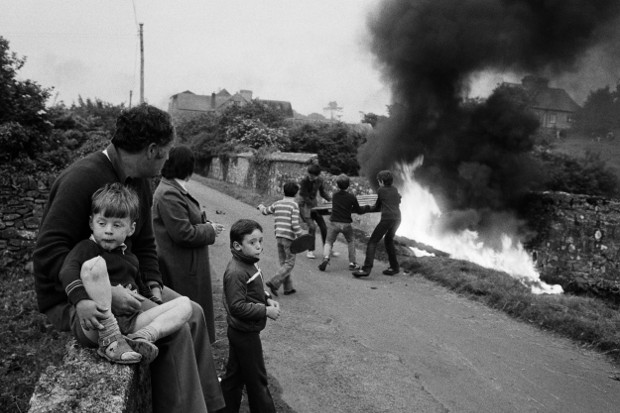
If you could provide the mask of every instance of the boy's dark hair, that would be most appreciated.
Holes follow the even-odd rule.
[[[230,247],[233,248],[234,242],[242,243],[245,235],[251,234],[254,230],[258,229],[263,232],[262,226],[257,222],[253,220],[247,219],[240,219],[233,224],[230,229]]]
[[[141,104],[132,108],[123,111],[117,118],[116,123],[115,131],[111,142],[118,148],[125,150],[130,153],[135,153],[144,149],[153,143],[159,146],[166,146],[174,139],[174,131],[169,114],[155,107],[145,104]]]
[[[91,216],[100,213],[107,218],[128,218],[133,222],[137,221],[139,216],[140,202],[138,196],[134,190],[115,182],[100,188],[92,195]]]
[[[168,159],[164,164],[161,173],[164,178],[171,179],[184,179],[192,175],[194,169],[195,157],[193,152],[188,146],[176,146],[170,150]]]
[[[346,190],[350,185],[350,181],[349,177],[345,174],[340,174],[336,179],[336,183],[339,189],[344,190]]]
[[[297,193],[299,190],[299,186],[296,182],[289,181],[284,184],[283,189],[284,195],[288,197],[294,197]]]
[[[386,186],[391,186],[393,182],[393,176],[390,170],[381,170],[377,175],[377,180],[378,180],[382,181],[383,185]]]
[[[311,164],[307,169],[307,172],[312,175],[316,176],[320,175],[321,171],[321,169],[319,165],[315,164]]]

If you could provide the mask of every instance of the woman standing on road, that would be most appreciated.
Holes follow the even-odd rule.
[[[215,342],[215,333],[212,290],[208,246],[214,243],[216,238],[223,230],[223,226],[208,221],[197,200],[187,191],[186,184],[193,173],[195,159],[191,150],[185,146],[179,146],[171,149],[169,157],[162,169],[162,179],[155,192],[152,210],[154,229],[160,266],[164,284],[200,304],[204,311],[211,343]]]

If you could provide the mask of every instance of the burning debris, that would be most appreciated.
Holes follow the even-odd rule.
[[[495,251],[502,251],[508,243],[519,248],[518,239],[524,238],[523,225],[512,212],[522,194],[539,188],[544,173],[530,154],[534,144],[532,136],[538,127],[538,119],[527,110],[527,100],[522,91],[507,86],[498,88],[486,101],[467,101],[471,80],[489,71],[519,74],[533,73],[550,77],[576,70],[584,55],[595,47],[613,42],[608,36],[620,14],[620,2],[613,0],[542,1],[538,0],[383,0],[377,13],[370,18],[371,48],[392,90],[393,98],[389,119],[379,124],[375,134],[360,151],[360,165],[365,176],[375,176],[377,171],[401,164],[410,166],[420,155],[424,156],[424,167],[416,169],[416,181],[433,191],[433,195],[415,194],[413,204],[431,202],[419,196],[431,197],[435,205],[428,205],[429,214],[442,210],[440,222],[433,220],[434,232],[461,235],[471,230],[475,235],[473,242]],[[421,228],[409,228],[411,238],[423,242]]]

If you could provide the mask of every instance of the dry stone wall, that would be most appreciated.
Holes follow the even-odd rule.
[[[566,290],[580,292],[586,291],[605,296],[620,297],[620,201],[595,196],[579,195],[557,192],[547,192],[531,195],[525,207],[525,211],[537,234],[526,246],[533,253],[543,281],[561,284]]]
[[[15,176],[0,170],[0,263],[4,265],[14,261],[25,261],[29,259],[35,244],[39,225],[47,199],[50,185],[54,177],[50,175],[44,174],[25,176]]]

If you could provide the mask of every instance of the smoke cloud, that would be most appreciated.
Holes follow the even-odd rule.
[[[369,20],[371,36],[370,45],[385,78],[390,84],[394,100],[389,119],[378,127],[376,134],[361,150],[359,156],[362,172],[369,177],[399,161],[411,162],[421,154],[426,159],[417,176],[437,194],[448,210],[505,211],[524,190],[535,189],[542,173],[528,155],[533,145],[531,136],[537,127],[537,119],[527,112],[516,90],[508,88],[491,96],[485,103],[470,106],[464,101],[471,78],[484,71],[534,74],[569,81],[593,52],[605,51],[609,65],[619,60],[613,48],[603,46],[617,44],[617,31],[613,25],[620,13],[620,0],[384,0]]]

